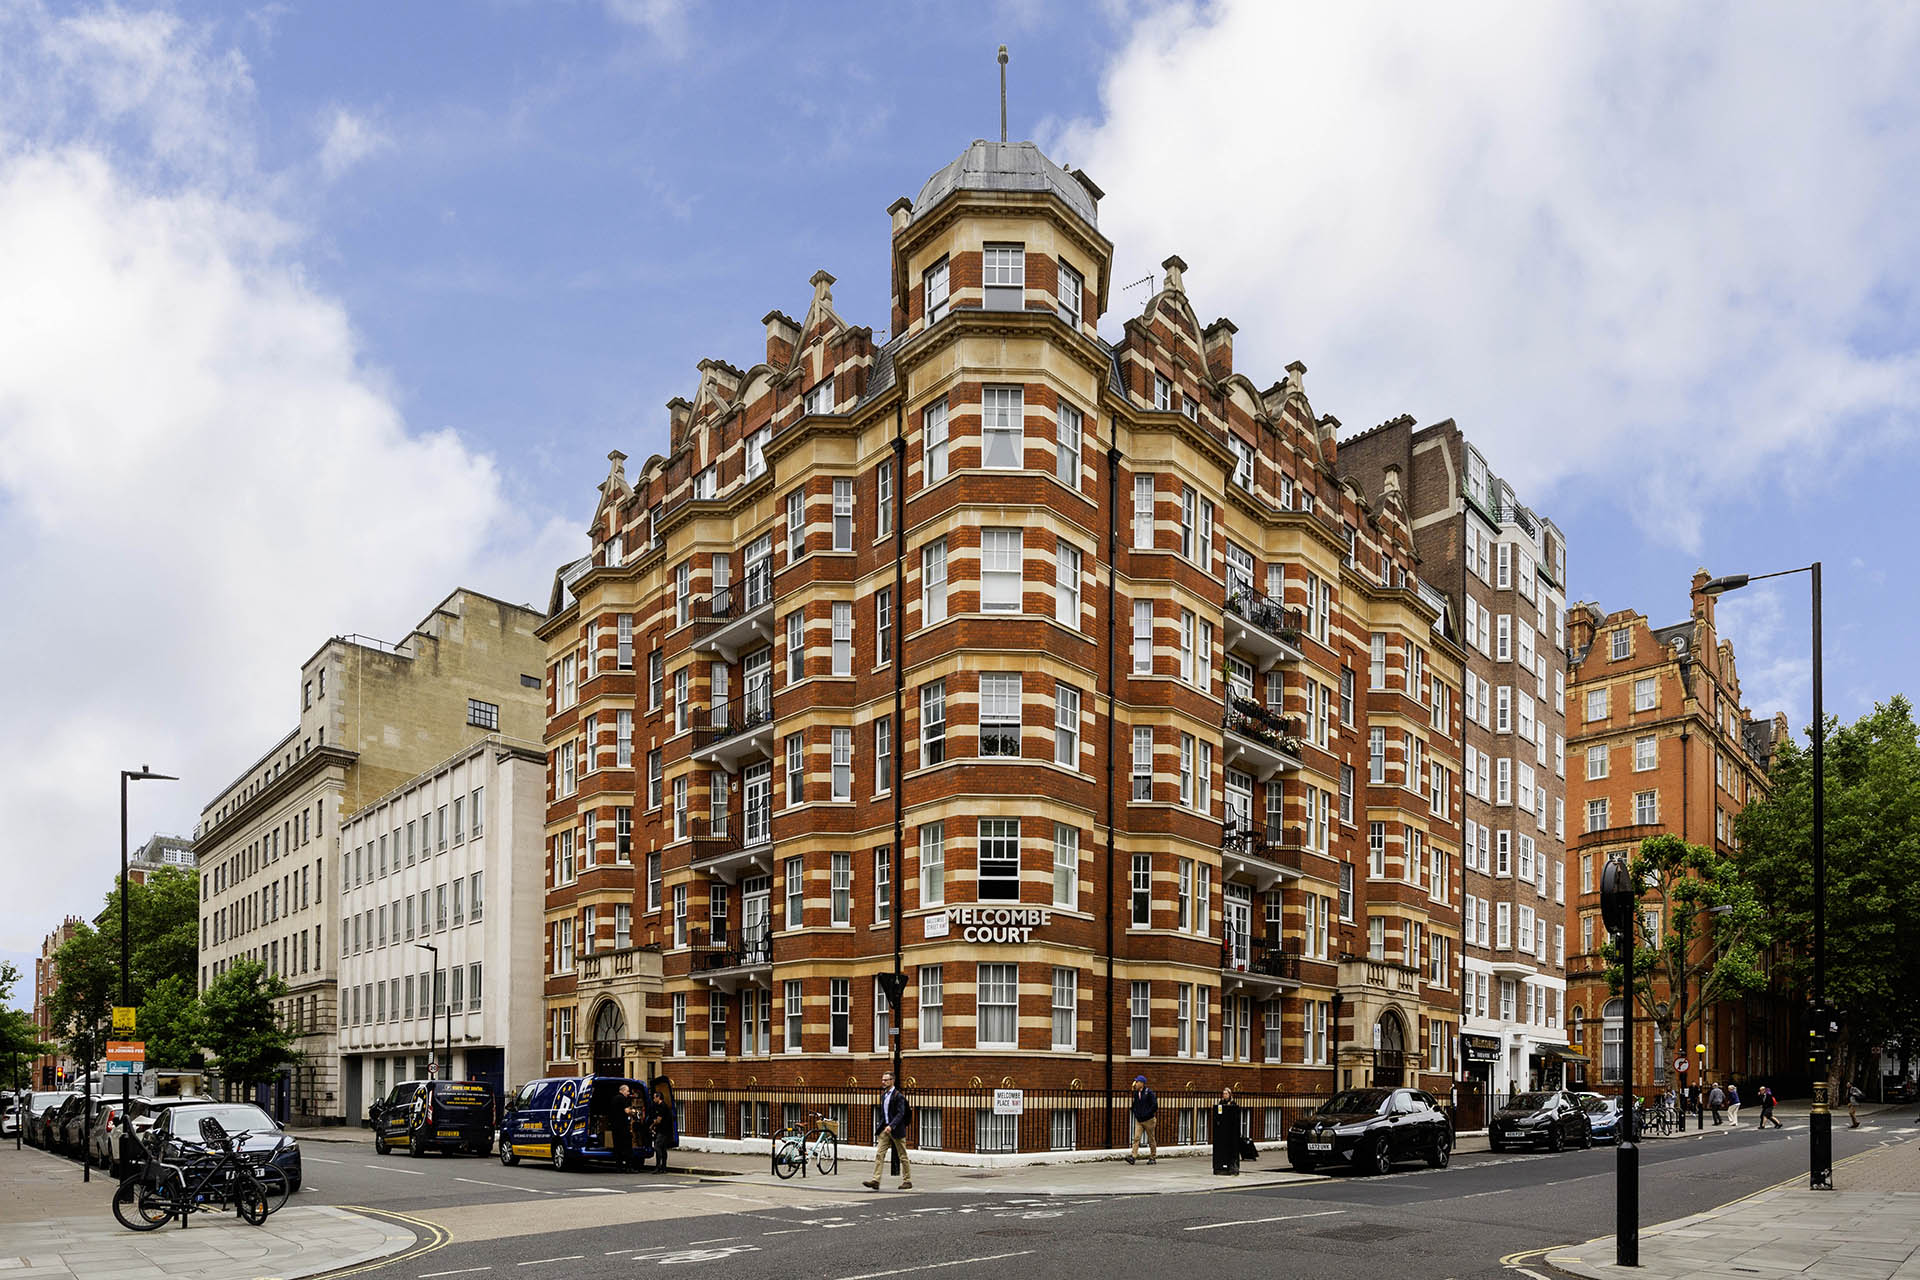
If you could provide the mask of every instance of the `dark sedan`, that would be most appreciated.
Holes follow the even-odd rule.
[[[291,1191],[299,1190],[302,1180],[302,1161],[297,1143],[260,1107],[245,1103],[206,1102],[173,1106],[161,1112],[153,1123],[146,1140],[149,1147],[158,1146],[176,1159],[183,1144],[195,1150],[202,1146],[200,1121],[211,1116],[230,1134],[236,1136],[244,1131],[250,1135],[239,1151],[257,1165],[263,1165],[283,1140],[272,1161],[288,1178]]]
[[[1595,1096],[1583,1099],[1583,1108],[1587,1115],[1592,1139],[1601,1142],[1617,1142],[1621,1135],[1622,1107],[1620,1099],[1611,1097]]]
[[[49,1138],[50,1128],[49,1123],[53,1116],[68,1099],[77,1096],[73,1090],[35,1092],[25,1103],[24,1141],[29,1144],[53,1150],[53,1145]]]
[[[1447,1166],[1453,1143],[1452,1122],[1431,1096],[1414,1088],[1345,1089],[1331,1098],[1307,1119],[1290,1127],[1287,1137],[1288,1160],[1294,1171],[1308,1172],[1325,1163],[1344,1163],[1361,1172],[1385,1174],[1395,1162],[1419,1158],[1436,1168]]]
[[[1489,1123],[1489,1147],[1494,1153],[1521,1146],[1541,1146],[1550,1151],[1559,1151],[1570,1145],[1591,1146],[1592,1134],[1588,1116],[1571,1094],[1562,1089],[1518,1095],[1501,1108]]]

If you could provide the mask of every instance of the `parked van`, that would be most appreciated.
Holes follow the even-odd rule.
[[[556,1169],[571,1169],[590,1162],[616,1161],[615,1125],[626,1123],[620,1086],[627,1085],[634,1101],[643,1103],[653,1092],[645,1080],[605,1076],[543,1078],[523,1084],[506,1102],[499,1137],[499,1158],[504,1165],[515,1165],[523,1158],[551,1161]],[[631,1158],[637,1165],[650,1151],[643,1129],[633,1142]]]
[[[480,1155],[490,1154],[498,1118],[498,1097],[492,1085],[480,1081],[420,1080],[398,1082],[389,1094],[368,1107],[376,1153],[384,1155],[396,1147],[419,1157],[429,1151],[462,1151]]]

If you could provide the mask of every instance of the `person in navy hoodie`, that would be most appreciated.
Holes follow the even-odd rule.
[[[906,1144],[907,1132],[912,1122],[912,1111],[903,1091],[895,1087],[892,1072],[882,1072],[881,1081],[883,1091],[879,1102],[874,1109],[875,1147],[875,1163],[873,1177],[862,1184],[869,1189],[878,1191],[889,1147],[898,1154],[901,1173],[900,1190],[912,1190],[911,1171]]]
[[[1133,1121],[1133,1131],[1131,1147],[1125,1159],[1130,1165],[1136,1163],[1141,1139],[1145,1137],[1148,1148],[1148,1161],[1150,1165],[1157,1163],[1157,1145],[1155,1131],[1155,1118],[1157,1114],[1157,1096],[1148,1084],[1144,1075],[1137,1075],[1132,1082],[1131,1114]]]

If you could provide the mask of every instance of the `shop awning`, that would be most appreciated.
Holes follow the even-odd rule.
[[[1589,1061],[1587,1056],[1564,1045],[1550,1044],[1539,1045],[1535,1052],[1537,1056],[1551,1058],[1569,1062],[1585,1063]]]

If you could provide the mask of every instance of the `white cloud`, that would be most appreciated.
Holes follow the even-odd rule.
[[[1919,8],[1853,6],[1820,16],[1786,6],[1535,5],[1313,6],[1234,0],[1203,10],[1178,5],[1141,16],[1103,78],[1100,115],[1043,130],[1051,155],[1084,168],[1107,190],[1101,225],[1118,247],[1115,283],[1137,279],[1174,251],[1191,263],[1186,283],[1203,318],[1226,313],[1239,325],[1236,362],[1264,384],[1291,358],[1307,362],[1315,405],[1357,431],[1406,410],[1425,422],[1455,416],[1525,493],[1571,479],[1608,487],[1645,530],[1698,551],[1704,502],[1739,498],[1812,442],[1839,449],[1843,439],[1910,440],[1920,389],[1920,356],[1884,321],[1920,264],[1908,214],[1920,168]],[[1795,484],[1818,484],[1820,468],[1802,468]],[[1138,292],[1114,310],[1137,311]]]
[[[605,10],[614,21],[645,31],[662,51],[675,58],[687,53],[690,37],[688,20],[690,0],[604,0]]]
[[[412,429],[359,344],[350,315],[303,274],[301,229],[260,192],[283,189],[278,178],[251,176],[246,68],[174,20],[108,10],[68,22],[15,8],[0,30],[26,70],[11,92],[40,101],[33,124],[0,140],[0,510],[0,589],[10,620],[0,631],[0,664],[13,673],[0,749],[0,813],[7,815],[0,951],[17,957],[65,912],[95,910],[116,860],[115,771],[147,763],[184,781],[135,788],[132,832],[189,829],[201,805],[293,721],[297,664],[330,634],[355,631],[395,636],[457,584],[542,603],[550,568],[578,550],[574,524],[533,517],[511,504],[500,468],[451,429]]]
[[[390,139],[367,118],[344,108],[335,108],[324,124],[322,141],[318,159],[323,174],[328,181],[334,180],[370,156],[390,145]]]

